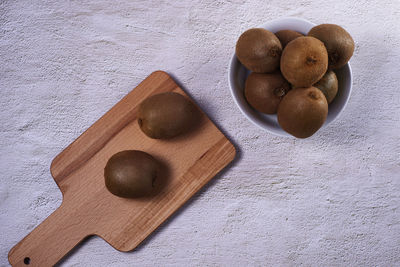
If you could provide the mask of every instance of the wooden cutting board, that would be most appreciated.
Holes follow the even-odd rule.
[[[55,264],[83,239],[90,235],[98,235],[119,251],[131,251],[209,181],[235,157],[235,149],[232,144],[204,113],[197,128],[192,132],[177,138],[165,141],[150,139],[141,132],[136,117],[139,103],[149,96],[163,92],[173,91],[187,96],[166,72],[156,71],[148,77],[88,129],[53,160],[50,170],[63,195],[63,200],[61,206],[15,246],[9,251],[9,262],[14,266],[51,266]],[[126,199],[117,197],[108,192],[105,186],[103,173],[106,162],[114,153],[130,149],[141,150],[151,154],[163,164],[163,171],[157,186],[158,193],[146,199]]]

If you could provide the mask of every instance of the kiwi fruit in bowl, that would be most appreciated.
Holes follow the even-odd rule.
[[[322,78],[321,80],[320,80],[315,84],[313,86],[321,90],[325,96],[329,105],[332,102],[337,94],[338,90],[338,82],[336,74],[331,70],[330,70],[326,72],[326,73]]]
[[[328,53],[323,43],[319,40],[313,37],[298,37],[287,45],[283,51],[280,64],[280,68],[283,75],[290,83],[296,87],[308,87],[320,80],[327,70],[328,64]]]
[[[279,108],[292,90],[300,88],[304,88],[315,87],[324,97],[328,103],[328,113],[321,127],[325,126],[336,119],[346,106],[351,92],[352,78],[350,63],[348,62],[342,67],[331,72],[332,68],[329,67],[329,54],[324,42],[317,38],[313,38],[314,44],[309,46],[307,45],[299,45],[300,50],[294,49],[289,54],[292,43],[299,42],[299,39],[314,37],[307,35],[316,25],[303,19],[295,18],[283,18],[269,21],[258,28],[264,28],[275,34],[281,42],[282,48],[282,52],[279,67],[275,72],[281,72],[282,76],[289,82],[292,89],[282,98],[278,105],[278,115],[280,113]],[[280,136],[294,136],[290,132],[286,131],[279,123],[277,114],[269,114],[261,112],[261,108],[256,108],[254,102],[262,103],[261,98],[258,101],[250,100],[246,91],[246,86],[248,78],[252,77],[254,72],[243,64],[239,59],[235,53],[232,58],[229,71],[229,82],[232,96],[242,113],[253,123],[263,129]],[[303,55],[311,54],[309,48],[318,56],[317,58],[312,57],[308,58]],[[305,65],[309,66],[305,70],[300,67]],[[319,46],[319,52],[315,52],[317,45]],[[287,65],[283,66],[283,61],[287,61]],[[299,67],[295,67],[295,62],[299,63]],[[293,71],[284,72],[291,68]],[[267,87],[265,84],[258,88]],[[290,56],[285,59],[285,54]],[[317,114],[314,118],[318,118]]]
[[[287,30],[281,30],[275,33],[275,34],[281,43],[283,49],[285,48],[288,43],[297,38],[300,37],[304,36],[304,35],[296,31],[285,29]]]
[[[283,77],[279,72],[268,74],[256,73],[252,72],[248,77],[246,81],[245,88],[245,96],[249,104],[255,109],[260,112],[267,114],[276,114],[279,104],[282,99],[290,89],[290,85]]]
[[[279,106],[277,116],[279,124],[285,131],[298,138],[306,138],[311,136],[322,126],[326,119],[328,112],[328,103],[322,91],[314,87],[309,87],[307,88],[299,88],[293,89],[284,97]]]
[[[280,57],[282,52],[282,46],[278,38],[271,32],[265,29],[261,28],[253,28],[242,33],[238,40],[236,44],[236,55],[240,62],[248,69],[254,72],[261,73],[267,73],[272,72],[279,68]]]
[[[312,28],[308,33],[308,35],[317,38],[323,42],[328,52],[329,62],[329,69],[337,69],[343,67],[349,60],[352,56],[354,51],[354,41],[350,34],[344,29],[340,26],[335,24],[322,24]]]

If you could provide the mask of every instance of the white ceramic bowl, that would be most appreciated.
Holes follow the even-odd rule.
[[[267,131],[280,136],[292,136],[285,132],[278,124],[276,115],[269,115],[261,113],[255,110],[249,105],[244,96],[244,87],[246,79],[250,72],[238,60],[235,53],[231,60],[229,70],[229,83],[232,96],[237,105],[246,118],[256,125]],[[349,99],[352,87],[352,74],[350,64],[348,63],[343,67],[334,71],[338,79],[338,93],[333,102],[329,105],[329,109],[327,119],[322,128],[331,122],[335,120],[345,107]],[[306,35],[308,32],[315,24],[303,19],[295,18],[284,18],[270,21],[258,27],[264,28],[274,33],[280,30],[288,29],[297,31]]]

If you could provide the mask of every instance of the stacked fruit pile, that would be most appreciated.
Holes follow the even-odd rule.
[[[350,59],[354,50],[354,41],[348,32],[338,25],[330,24],[322,24],[312,28],[306,36],[300,33],[290,30],[283,30],[274,34],[266,29],[258,28],[249,29],[240,36],[236,45],[236,56],[243,65],[252,72],[247,78],[244,93],[249,104],[255,109],[262,113],[271,114],[277,113],[278,122],[283,129],[294,136],[300,138],[306,138],[314,134],[325,122],[328,112],[328,104],[333,101],[338,91],[338,81],[334,70],[343,67]]]

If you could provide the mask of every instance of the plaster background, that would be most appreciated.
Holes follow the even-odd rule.
[[[7,254],[10,249],[61,204],[61,194],[48,171],[52,159],[151,72],[160,69],[172,74],[238,147],[240,153],[235,163],[201,191],[132,253],[119,253],[98,237],[89,238],[62,262],[62,266],[314,266],[400,266],[400,143],[400,93],[399,86],[400,54],[400,4],[399,0],[369,1],[254,1],[93,1],[18,1],[4,0],[0,5],[0,266],[8,266]],[[277,137],[261,130],[244,118],[230,96],[227,78],[228,64],[238,36],[245,30],[273,19],[287,16],[301,17],[316,23],[337,23],[351,33],[356,43],[355,53],[351,61],[354,77],[353,92],[347,108],[336,121],[307,140]]]

